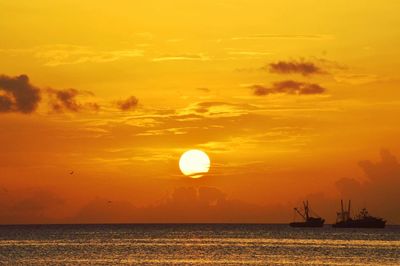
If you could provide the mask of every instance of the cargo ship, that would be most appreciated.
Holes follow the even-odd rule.
[[[337,219],[336,223],[332,225],[332,227],[339,228],[384,228],[387,222],[382,218],[371,216],[368,212],[366,208],[363,208],[357,216],[351,217],[351,203],[350,199],[346,211],[342,199],[341,202],[341,211],[337,213]]]
[[[299,208],[294,208],[295,214],[295,216],[297,212],[303,220],[304,221],[298,222],[293,222],[289,224],[292,227],[322,227],[325,221],[325,220],[320,217],[314,217],[310,216],[311,208],[310,210],[308,201],[304,201],[303,204],[304,209],[303,211],[298,209]]]

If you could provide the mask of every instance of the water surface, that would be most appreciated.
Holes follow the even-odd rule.
[[[286,225],[197,224],[142,225],[133,224],[131,225],[40,225],[0,226],[0,264],[9,265],[107,265],[130,264],[153,265],[290,265],[400,265],[400,226],[390,226],[384,229],[339,229],[328,226],[313,229],[301,228],[291,228]]]

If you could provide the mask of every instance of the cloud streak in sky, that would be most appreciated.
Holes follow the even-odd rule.
[[[50,67],[54,67],[62,65],[66,65],[86,63],[103,63],[116,61],[121,59],[143,57],[143,51],[138,49],[126,50],[97,50],[93,48],[89,47],[72,45],[53,45],[49,46],[37,47],[34,51],[34,57],[44,62],[44,65]]]
[[[332,39],[335,37],[331,35],[321,34],[254,34],[256,35],[243,36],[239,36],[231,38],[233,40],[248,40],[269,39],[291,39],[310,40],[327,40]]]
[[[264,96],[272,94],[291,94],[302,95],[323,94],[326,90],[325,88],[317,84],[313,83],[308,83],[300,82],[292,80],[284,80],[286,81],[275,82],[271,87],[267,87],[262,85],[253,85],[250,87],[253,91],[253,94],[257,96]]]
[[[174,61],[207,61],[211,59],[207,56],[203,54],[179,54],[177,55],[169,55],[158,57],[152,59],[153,62]]]

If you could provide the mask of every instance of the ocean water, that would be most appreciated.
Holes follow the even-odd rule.
[[[389,226],[384,229],[335,229],[328,225],[323,228],[308,229],[304,228],[291,228],[286,225],[280,225],[198,224],[141,225],[134,224],[130,225],[40,225],[0,226],[0,265],[120,265],[127,264],[154,265],[400,265],[400,226]]]

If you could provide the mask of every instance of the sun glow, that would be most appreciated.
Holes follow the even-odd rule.
[[[209,171],[210,165],[210,160],[207,154],[201,150],[197,150],[193,149],[194,150],[185,151],[187,152],[183,153],[180,159],[179,164],[180,169],[183,174],[192,178],[199,178]]]

